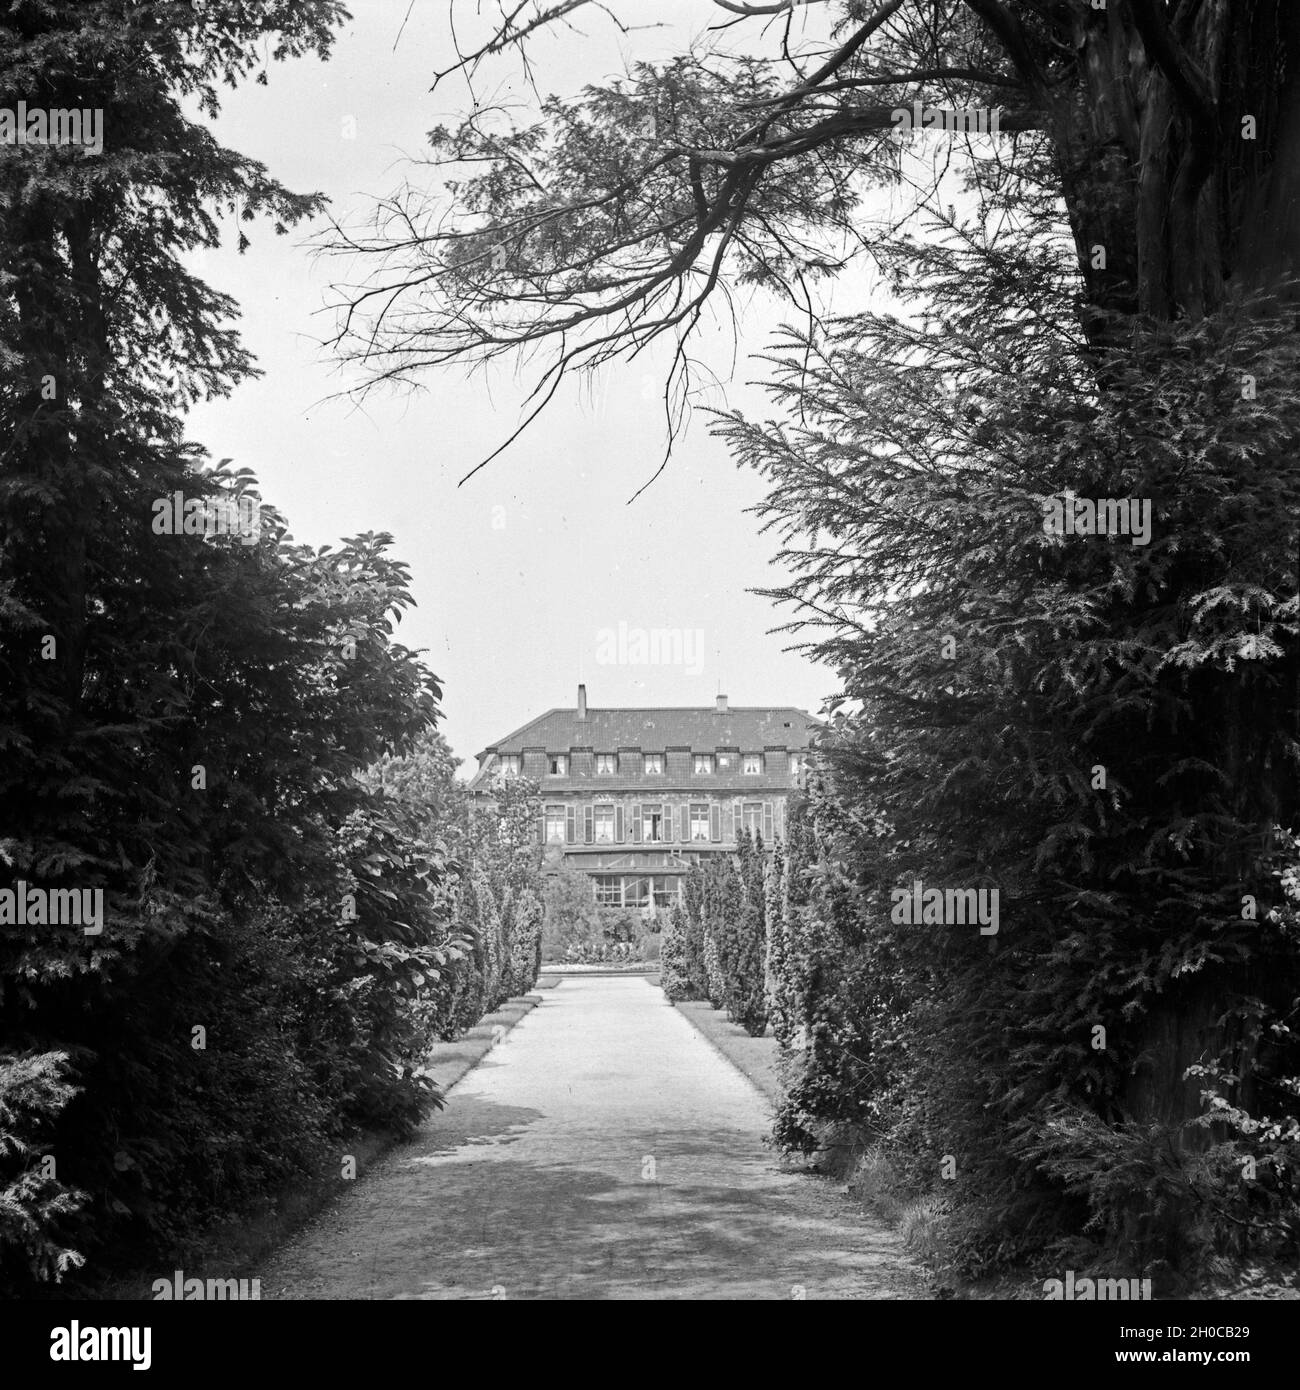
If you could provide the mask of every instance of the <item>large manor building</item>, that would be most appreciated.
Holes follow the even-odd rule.
[[[786,800],[804,776],[810,735],[820,725],[804,711],[786,707],[729,708],[725,695],[706,708],[588,708],[585,686],[579,685],[576,708],[553,708],[483,751],[469,787],[476,798],[489,799],[497,777],[523,775],[540,784],[542,809],[538,827],[546,869],[573,868],[591,876],[597,902],[613,906],[666,906],[679,896],[681,876],[691,864],[734,850],[741,828],[759,832],[766,843],[783,836]]]

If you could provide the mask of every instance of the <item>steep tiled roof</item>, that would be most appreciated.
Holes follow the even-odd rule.
[[[794,749],[807,747],[809,733],[820,724],[804,711],[789,707],[730,708],[720,712],[712,707],[695,708],[589,709],[585,720],[578,720],[576,708],[552,709],[483,751],[515,754],[526,748],[542,748],[552,752],[566,752],[573,747],[588,747],[597,752],[613,752],[624,746],[649,752],[662,751],[670,747],[687,747],[702,753],[726,746],[746,751],[760,751],[768,745]]]
[[[589,748],[594,753],[615,753],[624,748],[639,748],[643,753],[685,748],[701,753],[726,748],[759,753],[769,747],[796,750],[807,748],[810,735],[821,724],[806,712],[792,707],[686,708],[642,708],[601,709],[588,707],[585,719],[579,719],[577,708],[553,708],[479,753],[479,768],[469,784],[474,791],[490,783],[498,770],[498,754],[520,754],[527,748],[567,754],[572,748]],[[571,767],[564,778],[546,779],[547,788],[556,789],[598,786],[606,794],[625,790],[670,789],[686,786],[722,791],[741,773],[738,764],[729,774],[718,768],[718,777],[707,780],[671,776],[666,765],[662,778],[645,779],[638,768],[634,775],[592,778],[589,772],[579,774]],[[735,781],[747,791],[789,786],[789,771],[784,763],[758,776]]]

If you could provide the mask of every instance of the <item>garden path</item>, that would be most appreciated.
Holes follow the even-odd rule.
[[[894,1234],[860,1215],[832,1182],[783,1168],[766,1140],[771,1106],[644,978],[567,977],[449,1092],[447,1108],[431,1117],[411,1143],[398,1147],[275,1256],[261,1274],[263,1299],[877,1299],[921,1296]]]

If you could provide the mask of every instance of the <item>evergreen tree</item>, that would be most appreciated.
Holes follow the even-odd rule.
[[[697,997],[692,986],[687,959],[687,920],[685,911],[680,903],[674,903],[669,909],[667,923],[663,932],[661,955],[661,984],[666,997],[673,1003]]]
[[[737,853],[721,877],[720,890],[725,899],[725,906],[719,915],[718,964],[724,983],[724,998],[729,1018],[739,1023],[753,1036],[761,1036],[766,1028],[768,1013],[764,971],[766,952],[766,931],[764,885],[764,856],[761,838],[742,829],[738,837]]]
[[[534,888],[524,887],[513,901],[509,930],[510,954],[510,966],[506,983],[506,998],[517,997],[532,989],[536,982],[540,964],[540,949],[543,908]]]
[[[781,354],[779,391],[793,423],[751,424],[734,415],[721,426],[739,455],[772,480],[766,515],[785,533],[793,583],[773,593],[821,616],[809,648],[843,673],[845,703],[820,751],[829,769],[819,826],[811,936],[826,941],[813,984],[811,1064],[797,1095],[804,1117],[862,1118],[864,1096],[885,1107],[878,1120],[919,1182],[945,1154],[963,1153],[963,1181],[951,1189],[971,1261],[1088,1228],[1142,1268],[1191,1268],[1250,1228],[1263,1243],[1289,1240],[1295,1198],[1286,1151],[1300,1058],[1288,1044],[1262,1046],[1260,1029],[1286,1017],[1297,993],[1292,915],[1284,889],[1297,811],[1294,791],[1240,779],[1241,741],[1223,735],[1246,708],[1271,760],[1294,750],[1299,469],[1289,458],[1300,417],[1281,393],[1255,400],[1243,379],[1283,380],[1297,354],[1289,323],[1251,301],[1151,338],[1134,324],[1124,347],[1100,356],[1076,331],[1071,267],[1046,210],[1010,242],[980,220],[892,248],[885,259],[928,311],[911,323],[864,314]],[[997,931],[906,921],[897,901],[919,880],[927,888],[1000,894]],[[1052,501],[1071,495],[1148,504],[1148,536],[1055,535]],[[1238,1181],[1247,1158],[1271,1175],[1253,1188]]]
[[[774,844],[764,870],[764,910],[766,926],[766,946],[764,964],[764,982],[773,1034],[784,1049],[791,1044],[794,1034],[789,969],[788,887],[786,879],[786,858],[782,842],[778,839]]]
[[[709,998],[708,969],[705,958],[704,902],[705,890],[704,870],[694,863],[683,877],[682,898],[684,937],[684,965],[690,998],[701,999]]]

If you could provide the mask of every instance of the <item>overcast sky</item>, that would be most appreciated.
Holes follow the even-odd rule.
[[[347,275],[342,261],[312,257],[304,244],[324,220],[281,239],[260,225],[243,257],[231,247],[195,259],[199,274],[242,304],[242,332],[266,376],[193,413],[189,433],[213,453],[254,469],[264,497],[284,510],[296,539],[320,545],[366,530],[392,532],[397,556],[410,564],[417,607],[399,625],[399,641],[419,649],[444,684],[444,731],[462,760],[551,706],[572,704],[581,679],[593,706],[708,704],[720,690],[736,705],[789,704],[815,711],[836,686],[834,674],[782,649],[789,639],[767,631],[785,617],[745,590],[781,578],[769,565],[777,544],[745,510],[763,495],[759,478],[737,469],[698,415],[660,479],[631,506],[626,504],[662,460],[664,429],[654,362],[607,368],[596,383],[568,388],[518,444],[461,488],[457,481],[515,427],[522,378],[445,373],[428,379],[426,393],[371,396],[364,405],[329,398],[348,382],[320,344],[333,320],[323,312],[331,281]],[[291,190],[327,193],[339,221],[354,222],[407,175],[430,127],[455,116],[464,84],[430,93],[432,73],[450,61],[445,0],[357,0],[331,58],[271,66],[268,87],[249,85],[229,95],[215,134],[224,143],[262,160]],[[666,21],[665,30],[622,37],[593,17],[579,35],[538,43],[533,50],[539,87],[563,93],[620,69],[622,56],[661,57],[720,14],[702,0],[641,0],[636,13]],[[692,660],[654,666],[612,662],[601,632],[676,628],[689,637]],[[743,354],[759,350],[781,316],[770,303],[751,300],[742,320],[745,340],[724,402],[762,411],[764,396],[744,384],[760,372]],[[719,323],[699,346],[722,376],[731,375],[730,335]],[[515,70],[502,64],[492,85],[510,83]]]

